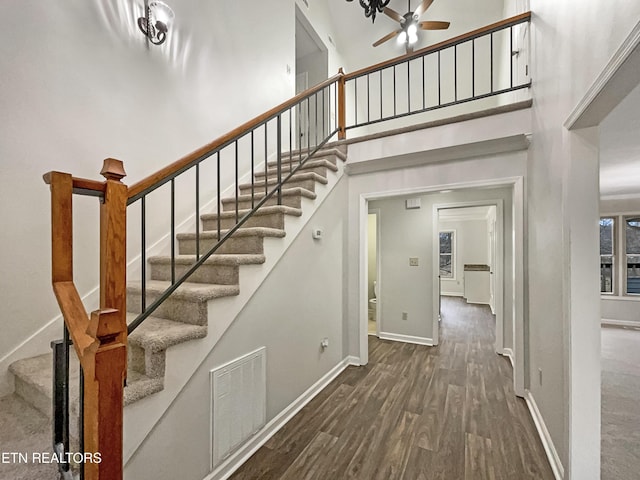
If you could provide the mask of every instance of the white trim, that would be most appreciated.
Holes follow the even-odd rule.
[[[378,336],[380,339],[401,342],[422,345],[430,346],[434,346],[432,338],[413,336],[409,335],[397,334],[385,332],[379,332]]]
[[[514,353],[512,349],[510,348],[504,348],[501,354],[502,355],[508,357],[513,369],[515,367],[514,358]]]
[[[321,391],[339,375],[343,371],[350,365],[360,365],[359,358],[352,356],[347,356],[290,404],[231,455],[226,459],[213,471],[202,480],[226,480],[247,460],[275,434]]]
[[[463,293],[457,292],[447,292],[441,291],[441,296],[461,297],[463,297]]]
[[[629,193],[625,194],[618,194],[602,195],[600,196],[600,200],[632,200],[640,199],[640,193]]]
[[[621,80],[615,78],[625,63],[633,55],[636,48],[640,43],[640,20],[632,30],[614,54],[582,98],[565,121],[564,126],[569,130],[595,126],[599,124],[606,116],[630,91],[619,91],[614,94],[615,98],[610,98],[615,86]],[[621,75],[625,77],[633,75]]]
[[[601,326],[608,326],[628,328],[640,329],[640,321],[619,320],[613,319],[606,319],[602,318],[601,321]]]
[[[561,462],[558,454],[545,423],[532,394],[529,390],[525,390],[525,400],[537,430],[556,480],[564,480],[564,468]]]
[[[636,302],[640,301],[640,295],[636,294],[618,295],[610,294],[606,294],[601,292],[601,301],[629,301]]]

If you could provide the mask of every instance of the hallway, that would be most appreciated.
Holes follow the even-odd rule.
[[[524,401],[515,397],[512,384],[512,370],[508,360],[493,353],[494,320],[487,307],[468,305],[461,298],[445,297],[442,304],[441,344],[436,348],[381,340],[369,336],[369,365],[362,367],[349,367],[260,449],[230,479],[341,479],[346,478],[392,480],[445,479],[519,479],[552,480],[553,476]]]

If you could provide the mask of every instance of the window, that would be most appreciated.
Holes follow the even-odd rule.
[[[615,222],[614,218],[600,218],[600,279],[601,293],[613,293],[614,271],[614,232]]]
[[[439,234],[439,252],[440,278],[455,278],[455,267],[454,269],[455,261],[454,257],[455,245],[455,231],[441,231]]]
[[[626,265],[626,294],[640,294],[640,217],[625,217],[625,237],[626,253],[625,257]]]

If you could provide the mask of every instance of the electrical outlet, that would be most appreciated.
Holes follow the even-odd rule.
[[[539,374],[539,384],[542,385],[543,383],[543,372],[541,368],[538,368]]]
[[[408,320],[408,312],[402,312],[402,320]]]
[[[418,257],[410,257],[409,260],[409,265],[412,266],[417,266],[419,265],[419,261]]]

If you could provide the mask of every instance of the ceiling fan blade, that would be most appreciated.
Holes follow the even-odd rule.
[[[400,23],[404,22],[404,17],[394,10],[388,7],[385,7],[382,12],[392,19]]]
[[[399,33],[403,30],[399,29],[388,34],[381,38],[373,44],[373,47],[376,47],[385,42],[393,38],[399,34]]]
[[[420,29],[427,30],[441,30],[448,29],[450,25],[450,22],[440,21],[423,21],[418,24]]]
[[[419,17],[428,9],[433,2],[433,0],[423,0],[423,2],[418,6],[414,12],[414,16]]]

